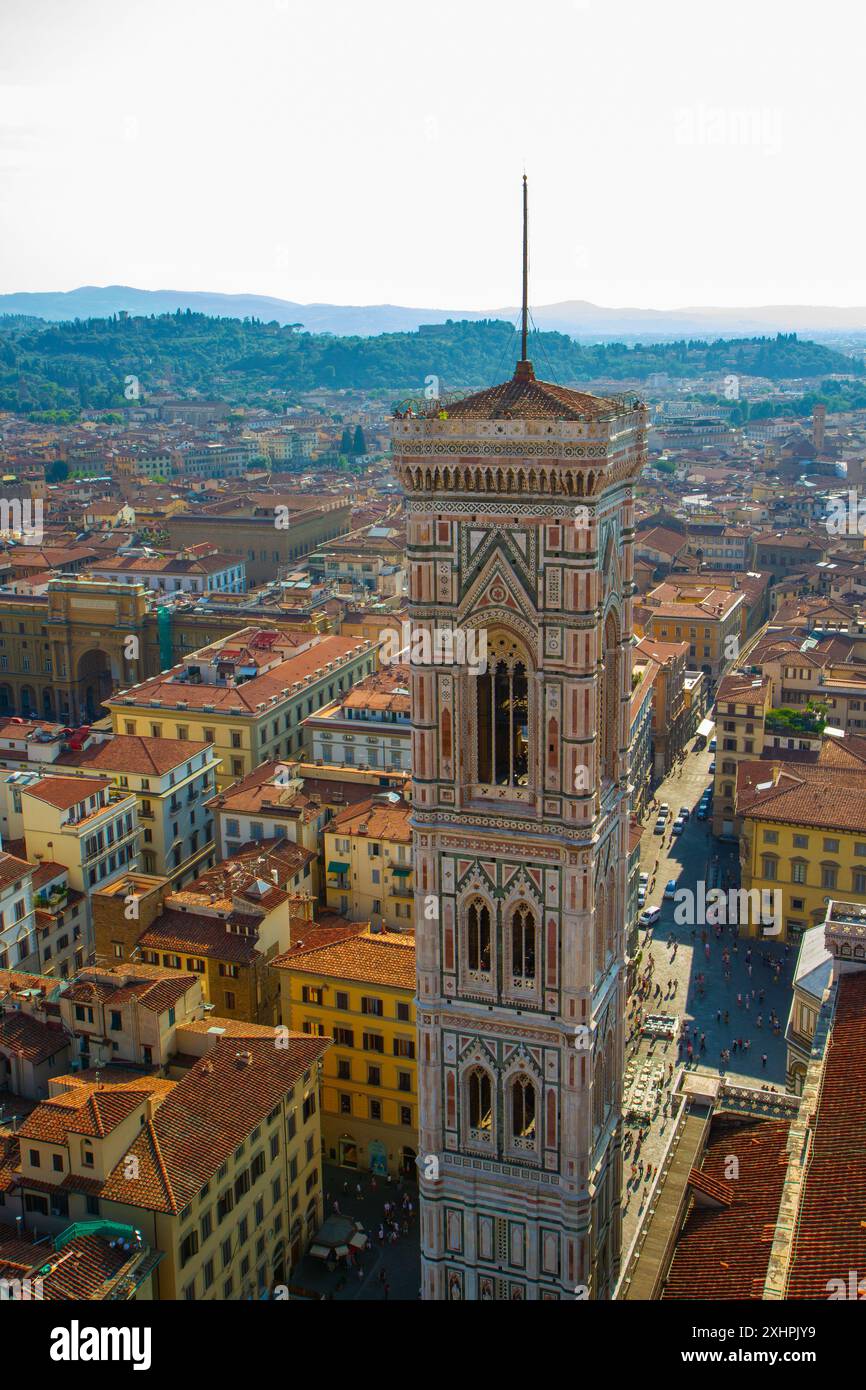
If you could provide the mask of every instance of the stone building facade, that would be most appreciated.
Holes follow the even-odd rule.
[[[620,1115],[624,1038],[633,560],[633,485],[646,457],[647,414],[639,400],[598,397],[538,382],[529,362],[520,362],[512,381],[452,404],[419,405],[394,419],[392,435],[396,472],[407,493],[412,667],[415,926],[417,940],[422,1287],[425,1300],[610,1298],[620,1263]]]

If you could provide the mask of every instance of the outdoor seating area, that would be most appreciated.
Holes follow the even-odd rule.
[[[661,1103],[665,1073],[665,1063],[661,1060],[656,1061],[652,1057],[645,1059],[638,1071],[635,1063],[630,1063],[626,1069],[624,1111],[626,1122],[631,1123],[652,1119]]]
[[[679,1027],[679,1016],[675,1015],[659,1013],[649,1015],[642,1021],[641,1032],[643,1036],[651,1038],[659,1038],[671,1040],[678,1035]]]

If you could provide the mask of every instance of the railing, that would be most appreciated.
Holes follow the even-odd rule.
[[[73,1223],[55,1238],[53,1243],[55,1252],[59,1252],[71,1241],[81,1236],[96,1235],[109,1240],[117,1240],[129,1244],[131,1249],[144,1249],[144,1243],[132,1227],[124,1224],[103,1220]]]
[[[491,1129],[470,1127],[468,1132],[468,1136],[471,1142],[486,1145],[490,1145],[492,1141]]]
[[[533,1153],[537,1153],[537,1141],[535,1137],[523,1136],[512,1137],[510,1146],[517,1151]]]
[[[490,986],[492,977],[490,971],[470,970],[466,970],[466,977],[470,982],[478,984]]]

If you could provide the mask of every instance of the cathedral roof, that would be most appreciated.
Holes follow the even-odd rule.
[[[447,403],[447,419],[545,419],[563,421],[575,421],[591,418],[600,418],[622,409],[621,403],[613,398],[601,397],[535,379],[531,363],[518,363],[514,377],[502,384],[488,388],[460,400]]]

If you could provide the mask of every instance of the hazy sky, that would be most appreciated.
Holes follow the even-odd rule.
[[[85,283],[264,293],[297,300],[489,308],[515,303],[519,294],[519,185],[524,163],[530,176],[533,303],[583,297],[602,304],[674,307],[691,304],[866,303],[866,259],[863,254],[864,6],[846,0],[532,0],[0,0],[0,291],[68,289]]]

